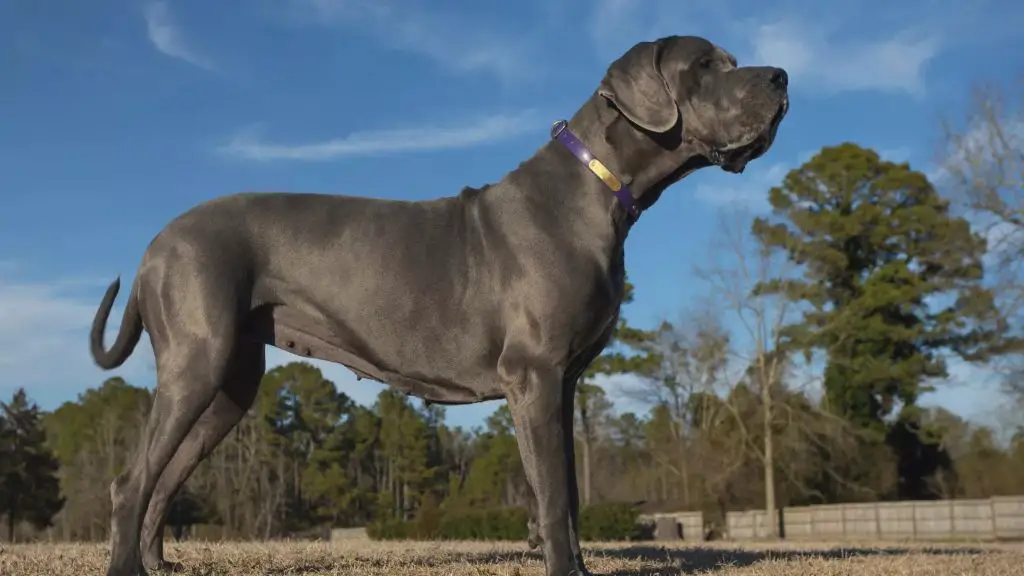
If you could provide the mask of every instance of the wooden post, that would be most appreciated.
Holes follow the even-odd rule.
[[[912,516],[912,539],[916,541],[917,539],[917,525],[916,506],[916,502],[912,500],[911,504]]]
[[[997,507],[994,498],[989,497],[991,521],[992,538],[997,541],[999,537],[997,519]]]
[[[957,534],[956,511],[953,499],[950,499],[949,502],[950,519],[951,525],[950,529],[951,533],[950,536],[955,538]]]
[[[875,539],[881,539],[882,535],[881,525],[880,518],[880,503],[876,501],[873,505],[874,509],[875,527]]]

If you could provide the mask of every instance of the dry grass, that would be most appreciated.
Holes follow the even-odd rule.
[[[855,575],[860,576],[900,575],[971,576],[1024,575],[1024,545],[994,544],[932,546],[905,544],[854,545],[781,543],[772,545],[717,543],[664,547],[646,543],[631,544],[594,544],[586,547],[589,568],[597,575],[659,575],[710,574],[717,576]],[[168,558],[184,563],[183,574],[195,576],[264,575],[411,575],[523,576],[544,574],[541,558],[519,543],[380,543],[363,540],[345,540],[328,543],[192,543],[167,545]],[[0,551],[0,576],[74,576],[105,573],[108,548],[99,544],[8,545]]]

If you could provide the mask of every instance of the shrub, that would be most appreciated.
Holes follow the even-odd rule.
[[[439,531],[441,539],[450,540],[526,540],[528,532],[527,525],[528,515],[527,511],[521,508],[482,509],[460,509],[448,510],[442,518]]]
[[[374,540],[401,540],[410,539],[411,535],[411,522],[407,522],[397,519],[386,519],[373,522],[367,526],[366,530],[368,537]]]
[[[593,505],[581,508],[579,523],[580,532],[579,536],[581,540],[592,541],[613,541],[640,540],[642,536],[642,528],[638,522],[638,512],[633,504],[610,503]]]
[[[438,499],[434,494],[426,495],[417,511],[415,519],[412,524],[409,537],[419,540],[438,540],[441,536],[441,524],[443,517],[443,511],[440,509]]]

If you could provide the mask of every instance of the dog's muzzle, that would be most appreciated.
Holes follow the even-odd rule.
[[[710,150],[706,156],[709,162],[720,167],[725,171],[738,174],[743,172],[747,163],[751,160],[759,157],[766,152],[773,141],[778,127],[788,110],[788,97],[784,97],[780,103],[765,130],[760,133],[749,143],[743,146],[727,150],[718,148]]]

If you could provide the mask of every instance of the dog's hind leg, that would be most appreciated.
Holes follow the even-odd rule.
[[[158,480],[191,429],[213,402],[226,376],[238,335],[238,304],[230,291],[213,290],[198,294],[190,287],[182,299],[190,309],[183,310],[173,302],[164,301],[147,325],[156,354],[157,386],[145,431],[131,465],[111,484],[111,556],[107,576],[134,576],[145,572],[141,559],[140,534],[144,517]]]
[[[224,383],[213,402],[192,428],[170,462],[161,475],[149,504],[142,529],[141,546],[143,564],[149,571],[169,571],[178,569],[177,564],[166,562],[163,549],[163,536],[170,503],[185,482],[202,460],[206,458],[246,414],[256,398],[260,382],[265,370],[265,347],[262,343],[242,341],[235,351]]]

